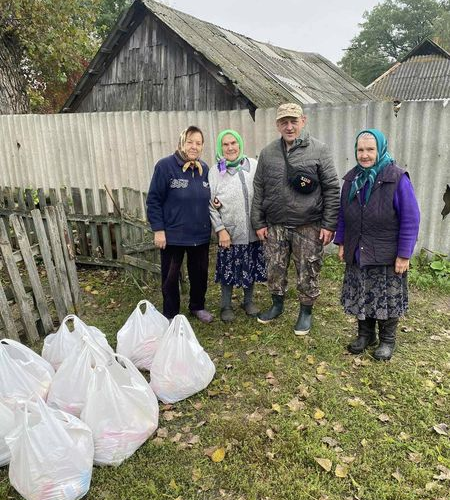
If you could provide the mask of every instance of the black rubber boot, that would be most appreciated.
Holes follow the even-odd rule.
[[[231,303],[232,299],[232,295],[233,285],[221,285],[221,308],[220,317],[222,321],[227,322],[232,322],[235,318]]]
[[[260,313],[257,317],[257,321],[264,324],[268,323],[274,319],[281,315],[284,309],[284,296],[276,295],[272,295],[272,305],[270,309],[264,312]]]
[[[299,314],[294,330],[295,335],[300,336],[307,335],[311,329],[312,319],[312,311],[313,305],[307,305],[301,304]]]
[[[363,352],[367,347],[375,345],[377,340],[375,328],[376,326],[376,319],[372,318],[366,318],[366,320],[358,320],[358,337],[347,346],[348,351],[353,354],[359,354]]]
[[[253,284],[248,287],[249,288],[244,288],[244,300],[241,306],[244,310],[246,312],[247,316],[253,317],[257,317],[258,313],[260,312],[258,307],[254,304],[253,299],[253,294],[254,286]]]
[[[400,318],[390,318],[386,320],[378,320],[379,326],[379,331],[380,343],[374,353],[374,358],[378,360],[382,360],[386,361],[392,358],[395,345],[396,333],[397,326]]]

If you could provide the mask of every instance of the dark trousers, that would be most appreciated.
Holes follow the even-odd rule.
[[[209,259],[209,243],[197,246],[181,246],[167,245],[165,249],[161,251],[161,273],[162,279],[163,315],[169,319],[180,313],[180,290],[179,286],[181,268],[185,252],[187,255],[187,267],[190,286],[189,310],[194,311],[205,309],[205,296],[207,288],[208,269]]]

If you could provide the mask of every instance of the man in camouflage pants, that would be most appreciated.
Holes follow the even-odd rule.
[[[336,171],[328,148],[304,130],[306,119],[302,109],[298,104],[288,103],[280,106],[277,111],[276,125],[281,137],[268,145],[261,151],[254,180],[254,196],[251,213],[252,224],[259,238],[265,242],[268,277],[268,287],[272,295],[272,305],[269,310],[259,314],[258,321],[262,323],[268,323],[280,315],[284,307],[284,296],[287,290],[287,274],[291,255],[294,260],[297,272],[297,287],[300,304],[299,314],[294,329],[295,335],[306,335],[311,328],[313,304],[319,295],[318,278],[322,263],[323,247],[331,242],[336,226],[339,207],[339,184]]]

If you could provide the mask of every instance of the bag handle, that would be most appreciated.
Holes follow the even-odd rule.
[[[96,341],[97,340],[88,334],[84,334],[81,338],[84,343],[88,346],[91,351],[93,351],[94,355],[98,355],[100,359],[109,365],[111,364],[114,355]],[[96,359],[96,365],[98,362]]]
[[[142,315],[146,313],[149,309],[150,308],[154,307],[154,305],[152,303],[145,299],[144,299],[140,301],[139,301],[136,307],[136,308],[141,314]],[[145,304],[146,306],[145,312],[143,314],[141,310],[141,305],[142,305]]]

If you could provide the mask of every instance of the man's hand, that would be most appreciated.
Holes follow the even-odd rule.
[[[219,246],[223,248],[229,248],[231,244],[231,239],[229,234],[226,229],[225,229],[218,231],[219,242]]]
[[[344,245],[339,245],[338,253],[338,257],[341,262],[344,262]]]
[[[334,231],[326,230],[328,229],[321,228],[319,238],[322,242],[324,246],[328,245],[332,240],[334,236]]]
[[[155,231],[154,236],[154,244],[157,248],[161,249],[165,249],[166,245],[166,238],[164,229],[159,231]]]
[[[268,236],[268,228],[266,227],[264,227],[256,231],[256,234],[260,241],[264,241]]]
[[[409,259],[398,257],[397,256],[395,263],[395,272],[398,274],[402,274],[408,270],[409,268]]]

